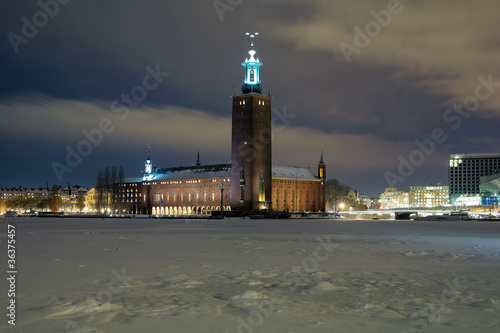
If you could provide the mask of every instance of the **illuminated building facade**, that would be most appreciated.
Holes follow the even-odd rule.
[[[386,188],[384,193],[382,193],[380,197],[380,201],[381,209],[390,209],[409,208],[409,193],[405,191],[399,190],[396,188]]]
[[[498,206],[500,203],[500,174],[496,173],[498,174],[482,177],[481,176],[480,183],[481,201],[481,205],[494,205],[498,210]]]
[[[438,184],[434,186],[410,186],[409,199],[410,207],[417,208],[431,208],[445,206],[449,205],[449,187]]]
[[[467,204],[470,205],[477,205],[481,203],[481,178],[494,175],[500,173],[500,154],[451,154],[449,161],[449,186],[450,204],[455,205]],[[487,180],[482,181],[486,182]]]
[[[251,34],[251,47],[248,58],[242,63],[245,72],[240,94],[232,97],[232,125],[231,164],[209,165],[202,165],[198,154],[196,166],[155,169],[148,154],[142,178],[128,179],[123,183],[117,184],[117,203],[124,205],[123,212],[159,215],[190,215],[207,214],[215,210],[258,210],[325,211],[325,201],[326,164],[322,153],[318,166],[318,172],[316,176],[310,168],[272,165],[272,155],[271,96],[262,95],[262,86],[260,78],[260,68],[263,64],[255,56],[254,39],[257,34]]]
[[[31,188],[14,188],[10,189],[6,188],[0,188],[0,199],[7,200],[18,197],[33,199],[42,200],[48,198],[49,194],[49,190],[46,188],[37,188],[39,189]]]

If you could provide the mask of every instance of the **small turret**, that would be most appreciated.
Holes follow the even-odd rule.
[[[201,166],[200,155],[199,151],[199,147],[198,145],[198,150],[197,157],[196,166]]]
[[[319,163],[320,164],[326,164],[324,160],[323,151],[321,153],[321,157]]]
[[[327,180],[326,179],[326,163],[324,159],[323,151],[322,150],[320,160],[318,164],[318,177],[323,181]]]
[[[150,147],[148,147],[148,154],[147,159],[145,163],[145,168],[144,173],[143,180],[148,181],[152,180],[153,178],[153,166],[152,162],[150,158]]]

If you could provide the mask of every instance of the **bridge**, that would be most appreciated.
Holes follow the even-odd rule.
[[[452,210],[439,209],[423,210],[409,209],[407,210],[401,209],[397,210],[379,210],[357,211],[344,211],[340,212],[341,216],[354,219],[378,219],[401,220],[406,220],[411,219],[417,216],[422,217],[424,216],[449,214]]]

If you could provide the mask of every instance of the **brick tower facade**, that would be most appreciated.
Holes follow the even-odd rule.
[[[232,116],[231,189],[232,205],[236,208],[247,210],[270,209],[272,201],[272,154],[271,131],[271,96],[262,96],[262,88],[259,69],[262,64],[259,60],[254,58],[253,39],[257,34],[250,35],[251,40],[250,58],[241,64],[245,69],[245,78],[242,88],[242,94],[233,97]]]

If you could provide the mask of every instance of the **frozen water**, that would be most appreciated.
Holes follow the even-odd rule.
[[[500,331],[500,237],[500,222],[445,222],[322,220],[260,220],[238,219],[211,220],[97,219],[48,219],[3,218],[1,224],[15,223],[18,260],[17,322],[13,332],[313,332],[496,332]],[[2,228],[2,243],[6,238],[6,228]]]

